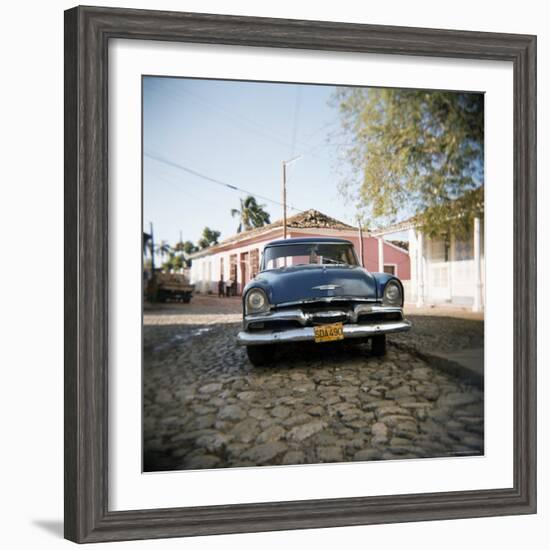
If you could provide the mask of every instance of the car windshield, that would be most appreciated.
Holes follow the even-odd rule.
[[[358,262],[352,245],[344,243],[313,243],[306,243],[270,246],[266,247],[264,251],[262,269],[265,270],[289,266],[306,265],[346,265],[357,266]]]

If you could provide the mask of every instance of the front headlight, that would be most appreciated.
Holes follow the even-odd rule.
[[[264,291],[258,288],[254,288],[247,293],[245,300],[245,310],[246,314],[251,314],[264,312],[269,310],[269,303],[266,295]]]
[[[384,291],[383,300],[383,305],[394,306],[401,306],[403,299],[402,295],[401,286],[396,281],[391,281],[386,284]]]

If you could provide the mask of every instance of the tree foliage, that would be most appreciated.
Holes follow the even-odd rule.
[[[174,246],[173,250],[177,252],[182,252],[187,255],[189,255],[193,253],[198,251],[200,249],[191,241],[188,240],[184,242],[180,241]]]
[[[170,255],[172,253],[172,249],[168,242],[164,240],[160,240],[162,241],[157,245],[155,245],[156,252],[163,260],[166,255]]]
[[[163,263],[162,266],[163,271],[167,272],[174,271],[179,271],[187,266],[187,262],[185,258],[181,255],[175,254],[172,251],[169,255],[168,260]]]
[[[221,234],[220,231],[210,229],[209,227],[205,227],[203,231],[202,235],[198,242],[200,249],[204,249],[219,243],[218,240]]]
[[[352,170],[340,188],[345,197],[357,205],[367,223],[380,226],[414,215],[430,235],[451,230],[461,234],[471,226],[473,219],[483,208],[483,150],[484,102],[483,94],[439,91],[387,89],[342,88],[335,93],[333,99],[339,109],[345,143],[345,155]]]
[[[184,250],[184,242],[181,240],[177,242],[172,248],[173,251],[176,252],[182,253]]]
[[[249,195],[244,199],[240,199],[240,209],[232,209],[230,214],[234,217],[236,216],[239,218],[238,233],[254,228],[263,226],[270,223],[270,215],[264,210],[265,206],[258,204],[254,196]]]

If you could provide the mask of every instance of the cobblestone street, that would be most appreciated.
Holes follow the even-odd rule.
[[[368,345],[318,344],[290,346],[280,351],[273,366],[255,369],[247,360],[245,349],[236,345],[236,334],[240,326],[240,300],[195,296],[190,304],[146,305],[144,313],[144,419],[144,470],[148,471],[409,458],[475,455],[483,454],[483,392],[435,368],[417,356],[412,345],[409,350],[405,335],[399,335],[399,347],[394,346],[390,335],[387,355],[383,358],[371,357]],[[477,321],[460,320],[459,325],[463,339],[483,341],[483,324]],[[417,346],[421,343],[423,322],[420,315],[417,332],[414,325],[407,337]],[[446,317],[440,317],[435,324],[446,342],[452,342],[454,338],[445,334]]]

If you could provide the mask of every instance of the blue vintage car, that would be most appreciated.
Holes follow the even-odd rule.
[[[371,273],[360,266],[352,242],[343,239],[331,238],[293,238],[274,241],[266,245],[263,253],[260,272],[243,290],[243,330],[238,333],[238,342],[247,347],[247,353],[251,363],[258,366],[268,363],[273,356],[273,345],[290,342],[313,341],[319,343],[348,339],[371,340],[371,350],[374,355],[383,355],[386,351],[386,334],[409,330],[411,325],[403,316],[403,287],[399,279],[392,275],[384,273]]]

